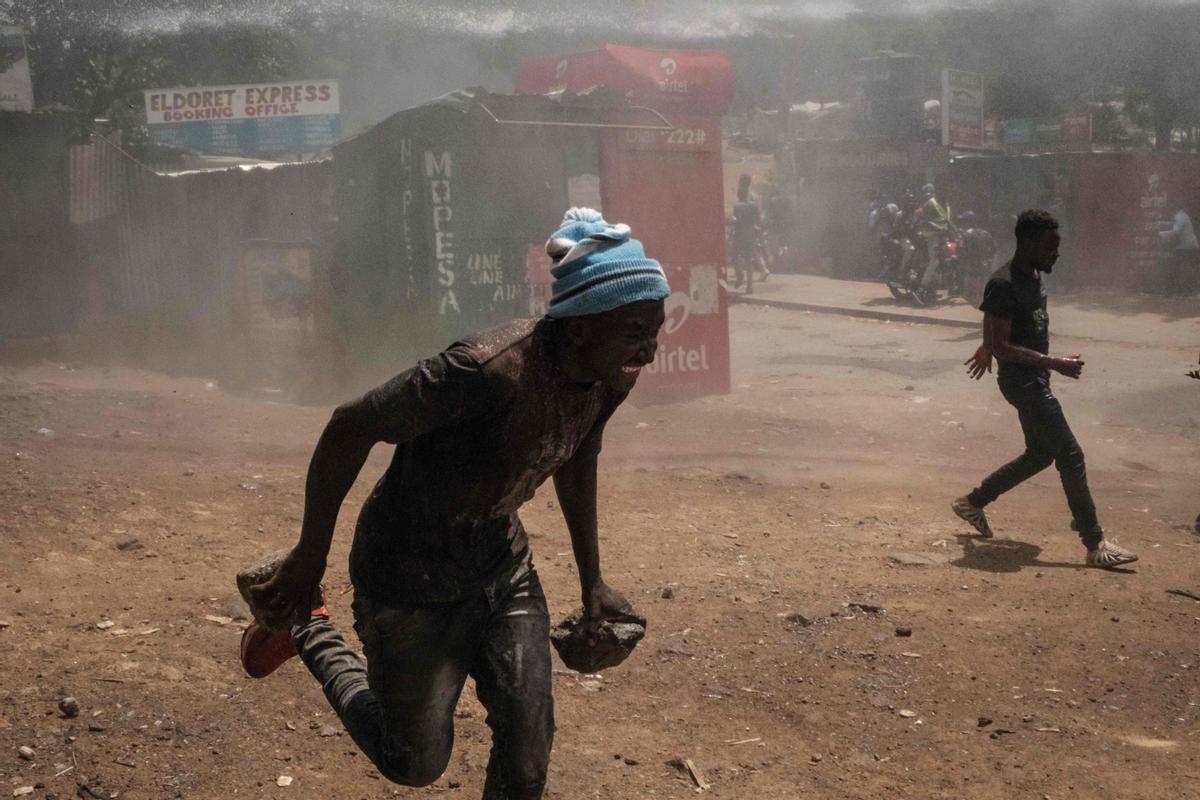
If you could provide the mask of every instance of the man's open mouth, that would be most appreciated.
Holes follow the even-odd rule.
[[[623,374],[637,374],[642,369],[642,365],[624,365],[620,368]]]

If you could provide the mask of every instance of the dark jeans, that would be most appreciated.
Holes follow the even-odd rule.
[[[1054,463],[1059,473],[1075,525],[1084,544],[1091,549],[1103,536],[1088,485],[1083,452],[1068,425],[1059,402],[1052,394],[1048,378],[1006,377],[999,381],[1001,391],[1006,400],[1016,408],[1025,438],[1025,452],[987,477],[967,498],[972,505],[982,508],[1022,482],[1035,475]]]
[[[532,564],[526,559],[507,568],[463,602],[428,605],[385,606],[359,596],[354,600],[355,629],[364,647],[366,665],[326,618],[293,629],[293,640],[302,659],[319,682],[350,736],[387,779],[406,786],[426,786],[438,778],[448,765],[453,741],[453,713],[467,677],[472,677],[492,731],[492,746],[483,795],[484,800],[520,800],[542,798],[554,731],[549,646],[549,619],[544,595]]]

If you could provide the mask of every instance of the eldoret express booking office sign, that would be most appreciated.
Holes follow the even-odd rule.
[[[296,82],[148,90],[144,92],[147,124],[152,138],[157,143],[210,154],[258,157],[319,152],[333,146],[340,137],[340,107],[337,81],[298,81]]]

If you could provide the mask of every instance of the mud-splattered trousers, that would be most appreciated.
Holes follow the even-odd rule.
[[[485,708],[493,742],[483,794],[484,800],[521,800],[542,798],[554,731],[547,603],[536,574],[527,556],[504,567],[460,602],[412,605],[384,605],[360,596],[354,600],[355,629],[364,647],[365,665],[326,618],[318,618],[293,630],[293,640],[302,659],[319,682],[350,736],[387,779],[408,786],[426,786],[445,771],[452,751],[454,710],[467,677],[474,678],[478,698]]]
[[[987,477],[967,498],[972,505],[982,508],[1022,482],[1054,464],[1058,470],[1076,528],[1085,546],[1092,549],[1102,539],[1103,533],[1088,485],[1084,455],[1064,416],[1060,403],[1053,395],[1048,376],[1001,376],[998,384],[1005,399],[1016,408],[1024,435],[1026,448],[1022,454]]]

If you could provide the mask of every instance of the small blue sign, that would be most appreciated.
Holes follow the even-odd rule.
[[[208,154],[253,157],[268,157],[288,154],[311,153],[327,150],[339,141],[341,132],[340,115],[335,114],[281,117],[265,117],[213,120],[150,125],[149,130],[152,140],[159,144]]]

